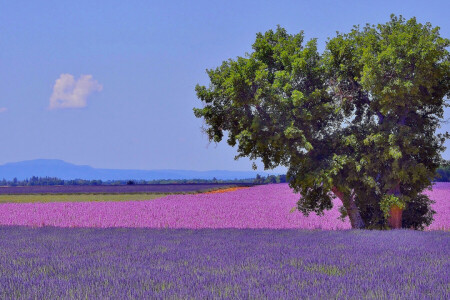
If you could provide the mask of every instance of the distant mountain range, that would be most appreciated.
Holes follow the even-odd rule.
[[[66,180],[76,179],[95,180],[150,180],[173,179],[211,179],[215,178],[223,180],[254,178],[258,174],[263,176],[272,175],[276,175],[275,173],[248,171],[235,171],[219,170],[203,171],[181,170],[134,170],[112,169],[104,169],[96,168],[86,165],[76,165],[61,160],[51,159],[38,159],[11,163],[0,165],[0,180],[4,178],[9,181],[15,178],[22,180],[35,176],[40,177],[55,177]]]

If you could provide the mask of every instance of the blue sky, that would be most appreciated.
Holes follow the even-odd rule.
[[[193,89],[197,83],[209,84],[205,69],[216,67],[223,61],[250,52],[256,33],[276,28],[278,23],[291,34],[304,30],[307,38],[319,38],[319,49],[323,50],[327,37],[333,37],[337,31],[348,32],[353,25],[370,23],[374,24],[387,22],[391,13],[400,14],[407,18],[415,16],[421,23],[430,22],[435,26],[441,26],[441,36],[450,37],[449,1],[150,1],[10,1],[0,2],[0,133],[1,139],[0,164],[39,158],[51,158],[103,168],[138,169],[251,170],[251,162],[247,159],[234,160],[237,151],[223,142],[217,145],[208,143],[207,137],[201,133],[202,120],[195,118],[191,108],[202,106]],[[443,156],[450,160],[450,149]],[[450,124],[442,128],[450,132]]]

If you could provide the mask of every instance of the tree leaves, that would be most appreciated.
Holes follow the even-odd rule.
[[[450,45],[450,41],[439,36],[439,30],[428,24],[422,25],[413,18],[409,20],[392,15],[389,22],[375,26],[355,27],[347,34],[340,34],[329,40],[323,54],[318,53],[316,39],[305,42],[303,31],[290,36],[283,27],[257,34],[252,53],[234,60],[225,61],[216,69],[207,70],[210,80],[210,87],[196,85],[197,97],[205,103],[204,108],[194,108],[194,116],[205,119],[206,131],[211,141],[220,142],[224,131],[228,131],[228,143],[233,146],[237,144],[238,157],[261,158],[266,169],[282,165],[287,166],[291,187],[302,195],[298,208],[305,213],[312,212],[320,213],[331,205],[329,193],[333,186],[339,186],[348,194],[352,191],[367,223],[379,222],[382,199],[391,199],[389,194],[393,186],[399,184],[402,199],[419,199],[411,205],[419,205],[421,192],[430,185],[437,168],[442,161],[441,154],[446,137],[435,135],[446,104],[445,96],[450,94],[450,56],[446,48]]]

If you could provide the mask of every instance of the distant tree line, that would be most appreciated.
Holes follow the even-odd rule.
[[[258,173],[256,177],[253,181],[254,184],[259,184],[278,183],[286,183],[287,181],[286,175],[276,175],[278,176],[273,175],[269,175],[266,177],[260,176]]]
[[[99,180],[85,180],[81,179],[69,180],[65,180],[55,177],[40,177],[32,176],[31,178],[23,180],[19,180],[15,178],[12,180],[6,180],[4,177],[0,182],[0,186],[35,186],[40,185],[38,186],[59,185],[99,185],[106,184],[106,182]]]
[[[222,180],[214,178],[212,179],[188,179],[176,180],[166,179],[145,181],[147,180],[108,180],[104,181],[100,180],[87,180],[81,179],[65,180],[55,177],[38,177],[34,176],[28,179],[22,180],[15,178],[12,180],[7,180],[3,178],[0,182],[0,186],[36,186],[65,185],[121,185],[144,184],[194,184],[217,183],[240,183],[257,184],[280,183],[286,183],[286,175],[270,175],[265,177],[258,174],[255,178],[226,180]]]
[[[445,166],[447,167],[442,167],[437,170],[438,175],[435,180],[435,181],[440,182],[450,182],[450,166]]]
[[[7,180],[3,178],[0,182],[0,186],[33,186],[38,185],[42,186],[53,185],[120,185],[143,184],[194,184],[217,183],[238,183],[259,184],[280,183],[284,183],[288,182],[286,175],[269,175],[265,177],[258,174],[255,178],[224,180],[214,178],[212,179],[170,179],[152,180],[148,181],[144,180],[108,180],[104,181],[100,180],[87,180],[81,179],[65,180],[55,177],[38,177],[34,176],[28,179],[22,180],[15,178],[12,180]],[[434,181],[439,182],[450,182],[450,166],[446,166],[444,167],[438,168],[436,177]]]

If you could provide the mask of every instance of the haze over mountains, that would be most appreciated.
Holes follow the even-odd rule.
[[[61,160],[51,159],[36,159],[0,165],[0,179],[11,180],[15,178],[22,180],[35,176],[40,177],[55,177],[66,180],[76,179],[95,180],[149,180],[172,179],[211,179],[215,178],[225,180],[253,178],[258,174],[264,176],[277,174],[269,172],[245,171],[236,171],[218,170],[204,171],[182,170],[134,170],[112,169],[104,169],[96,168],[86,165],[76,165]]]

